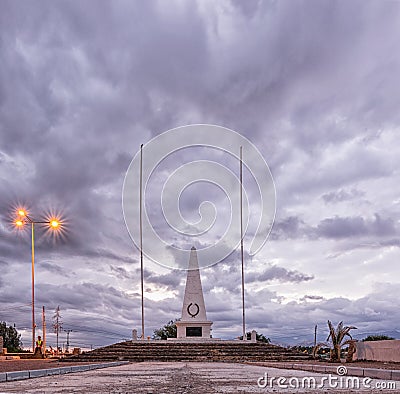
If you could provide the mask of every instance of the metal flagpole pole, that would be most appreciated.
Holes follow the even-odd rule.
[[[35,282],[34,268],[35,258],[34,236],[34,223],[35,222],[31,221],[31,249],[32,247],[31,256],[32,259],[31,264],[31,271],[32,293],[32,353],[36,352],[35,351],[35,330],[36,326],[35,321],[35,292],[34,288]]]
[[[142,330],[141,337],[144,341],[145,330],[144,319],[144,282],[143,259],[143,244],[142,221],[142,172],[143,164],[142,166],[143,160],[143,144],[141,144],[140,157],[140,206],[139,213],[140,219],[139,217],[140,225],[140,254],[141,276],[141,318]]]
[[[242,151],[242,147],[240,147],[240,221],[241,253],[241,265],[242,287],[242,313],[243,335],[243,340],[247,339],[246,335],[245,314],[245,306],[244,283],[244,258],[243,235],[243,186],[243,174]]]

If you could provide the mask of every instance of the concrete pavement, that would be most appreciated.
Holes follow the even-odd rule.
[[[131,393],[158,393],[179,394],[194,393],[198,394],[219,393],[264,393],[268,392],[283,393],[381,393],[386,391],[376,388],[378,384],[386,382],[377,380],[371,380],[368,387],[362,387],[354,389],[341,386],[336,382],[336,387],[329,386],[328,375],[305,371],[279,369],[255,365],[228,363],[147,362],[145,363],[134,363],[98,370],[91,370],[77,374],[49,376],[26,380],[0,383],[0,393]],[[386,392],[400,393],[400,382],[394,382],[395,388]],[[309,387],[311,376],[316,382],[315,388]],[[300,385],[303,379],[305,386]],[[322,383],[323,387],[316,387]]]

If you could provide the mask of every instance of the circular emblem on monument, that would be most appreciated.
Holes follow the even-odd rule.
[[[189,315],[193,318],[197,316],[199,313],[199,305],[196,303],[190,303],[187,308],[187,311]],[[193,314],[190,309],[195,309],[195,311]],[[193,308],[192,307],[193,305]]]

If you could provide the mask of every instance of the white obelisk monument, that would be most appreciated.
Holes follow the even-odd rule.
[[[213,322],[207,320],[206,311],[200,275],[196,248],[192,246],[190,256],[182,311],[181,320],[176,322],[177,328],[177,339],[209,339],[211,336],[211,326]]]

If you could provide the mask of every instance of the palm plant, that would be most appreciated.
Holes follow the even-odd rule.
[[[337,325],[336,331],[330,320],[328,320],[329,334],[327,341],[331,341],[331,346],[330,361],[335,362],[340,362],[341,348],[346,345],[354,344],[352,337],[349,332],[353,329],[357,329],[357,327],[351,326],[344,326],[342,321]],[[323,346],[329,346],[325,343],[319,343],[314,347],[313,354],[314,358],[315,358],[319,348]],[[347,336],[351,338],[348,340],[344,340]]]

